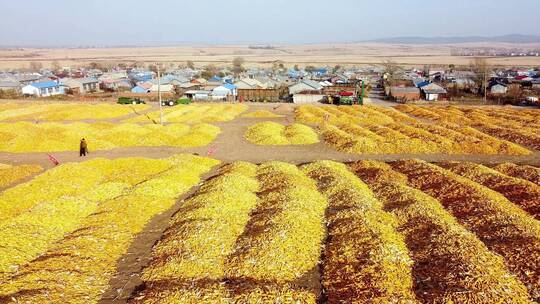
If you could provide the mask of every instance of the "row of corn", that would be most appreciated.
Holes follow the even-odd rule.
[[[471,127],[463,127],[454,123],[461,123],[459,119],[444,120],[433,109],[403,105],[397,107],[404,112],[423,118],[444,122],[441,126],[421,122],[407,115],[393,109],[374,106],[354,107],[326,107],[304,106],[299,107],[296,112],[296,119],[301,122],[309,124],[318,124],[326,143],[340,151],[352,153],[383,154],[430,154],[437,153],[460,154],[493,154],[526,155],[532,152],[512,142],[490,136]]]
[[[193,197],[184,202],[183,207],[173,219],[163,238],[154,248],[151,263],[142,273],[146,288],[134,297],[133,303],[250,303],[283,302],[315,303],[321,291],[317,268],[324,236],[324,212],[327,202],[318,192],[315,183],[300,171],[296,166],[277,162],[273,162],[258,166],[240,163],[225,168],[222,174],[206,183]]]
[[[152,147],[161,146],[184,147],[197,147],[207,145],[213,141],[221,131],[214,125],[202,124],[191,126],[183,124],[160,125],[152,124],[143,125],[126,123],[118,124],[108,122],[96,123],[73,123],[69,124],[57,123],[46,123],[17,122],[13,123],[0,123],[0,152],[36,152],[73,151],[79,149],[79,139],[84,138],[88,140],[90,150],[107,150],[122,147]]]
[[[490,250],[502,256],[508,269],[522,281],[534,298],[540,297],[540,238],[540,222],[501,194],[469,179],[458,175],[435,165],[414,159],[413,161],[402,161],[392,164],[393,169],[407,176],[409,185],[414,187],[437,199],[458,221],[462,225],[477,236]],[[483,182],[487,179],[478,179],[479,182]]]
[[[163,110],[163,121],[171,123],[200,124],[202,123],[221,122],[231,121],[248,109],[249,106],[237,104],[214,104],[210,105],[180,105]],[[134,123],[149,123],[160,120],[160,111],[156,111],[125,120],[125,122]]]
[[[389,164],[371,161],[362,161],[352,164],[352,169],[372,188],[376,195],[384,204],[384,209],[394,215],[398,222],[396,230],[405,237],[410,256],[414,263],[414,287],[417,299],[423,303],[493,303],[501,301],[512,303],[528,303],[529,296],[525,285],[515,278],[506,267],[502,258],[492,252],[472,233],[466,229],[434,198],[408,185],[406,176],[393,170]]]
[[[23,303],[96,303],[107,289],[111,278],[115,275],[117,262],[127,251],[133,239],[154,216],[168,209],[175,204],[177,198],[198,182],[201,175],[210,170],[218,161],[186,155],[180,155],[163,160],[135,159],[103,160],[93,160],[85,163],[61,166],[40,176],[31,182],[8,190],[1,197],[8,196],[13,200],[15,195],[33,188],[34,197],[20,209],[9,208],[11,216],[1,221],[0,262],[0,298]],[[78,174],[84,178],[69,184],[65,189],[60,189],[63,185],[58,179],[66,181]],[[49,188],[42,195],[36,189],[42,186]],[[16,201],[11,201],[12,205],[18,205]]]
[[[540,136],[537,131],[540,126],[540,111],[536,110],[521,110],[506,108],[492,109],[494,108],[462,107],[451,106],[447,107],[426,107],[407,105],[402,105],[395,107],[403,112],[417,117],[434,121],[441,123],[455,123],[460,125],[471,126],[476,128],[484,133],[518,144],[531,147],[535,149],[540,149]]]
[[[5,121],[64,121],[87,120],[103,120],[116,118],[128,115],[138,111],[142,111],[148,109],[149,105],[136,105],[128,106],[113,104],[78,104],[74,103],[52,104],[48,103],[38,104],[19,104],[13,103],[11,107],[7,106],[1,109],[0,116],[0,120]]]
[[[0,189],[8,187],[18,182],[34,175],[42,171],[44,169],[37,165],[13,165],[15,166],[4,164],[0,164]]]
[[[325,161],[299,166],[278,162],[261,164],[237,163],[222,167],[218,175],[204,183],[193,195],[184,201],[161,239],[153,248],[150,261],[141,276],[144,283],[131,299],[132,303],[317,303],[357,303],[368,302],[391,303],[526,303],[539,298],[540,225],[533,215],[537,185],[533,182],[539,168],[504,164],[491,169],[479,165],[450,163],[436,165],[414,160],[388,164],[370,161],[357,162],[350,165]],[[217,161],[185,155],[162,160],[131,159],[99,160],[61,166],[40,175],[30,182],[8,189],[0,195],[1,250],[16,248],[0,256],[0,300],[35,303],[46,302],[95,303],[103,295],[116,271],[116,263],[127,251],[133,239],[155,215],[171,207],[179,196],[196,183]],[[32,189],[45,188],[44,193],[33,193]],[[28,201],[22,198],[27,191],[30,195]]]

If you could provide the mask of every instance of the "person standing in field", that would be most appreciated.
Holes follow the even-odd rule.
[[[85,156],[88,152],[88,146],[86,141],[85,138],[82,138],[80,142],[80,157]]]

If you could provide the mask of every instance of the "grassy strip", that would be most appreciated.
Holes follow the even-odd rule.
[[[169,227],[160,241],[153,249],[152,258],[142,277],[147,287],[135,296],[134,303],[219,303],[228,297],[228,291],[222,284],[226,277],[226,258],[231,254],[238,236],[242,234],[249,219],[250,211],[259,203],[256,194],[259,188],[259,183],[255,177],[258,166],[245,163],[237,163],[225,167],[220,175],[204,184],[198,192],[184,203],[181,209],[172,219]]]
[[[493,303],[497,302],[518,303],[529,303],[526,287],[509,272],[500,256],[492,253],[476,236],[457,223],[454,217],[447,212],[437,200],[416,189],[407,186],[407,178],[401,174],[393,171],[388,164],[372,161],[361,161],[351,165],[352,169],[371,187],[375,194],[385,205],[385,210],[394,214],[398,222],[398,231],[404,235],[413,260],[413,275],[415,279],[414,289],[417,296],[423,303]]]
[[[296,166],[278,162],[270,162],[260,166],[257,177],[261,187],[259,192],[260,202],[258,206],[253,212],[244,232],[237,240],[234,251],[227,260],[228,288],[232,291],[231,303],[315,303],[321,292],[319,284],[318,267],[321,251],[321,246],[325,237],[324,214],[327,202],[318,192],[315,182],[302,173]]]
[[[505,164],[500,164],[494,167],[494,169],[504,174],[517,178],[523,179],[531,182],[539,186],[540,186],[540,168],[535,167],[527,165],[520,165],[509,163],[503,163]]]
[[[0,164],[0,188],[5,188],[11,186],[19,181],[29,177],[42,171],[43,171],[43,167],[36,165],[24,165],[14,166],[4,165]]]
[[[58,241],[44,254],[23,266],[6,281],[0,285],[0,301],[11,299],[24,303],[96,303],[107,287],[110,279],[115,274],[117,262],[128,249],[134,236],[142,231],[147,222],[154,216],[168,209],[176,202],[176,198],[198,182],[199,176],[218,163],[217,161],[188,155],[182,155],[168,159],[172,166],[170,169],[140,182],[117,198],[100,202],[91,214],[82,219],[77,229],[66,235]],[[167,191],[171,186],[175,191]]]
[[[508,268],[525,284],[533,298],[537,299],[540,295],[540,271],[538,267],[540,263],[540,223],[500,194],[470,180],[431,164],[418,160],[396,162],[391,166],[396,170],[408,176],[410,185],[425,192],[439,200],[448,211],[458,219],[459,223],[476,234],[486,245],[490,250],[499,254],[503,257]]]
[[[320,142],[318,136],[312,128],[301,124],[294,124],[286,126],[273,122],[261,122],[250,127],[246,132],[244,137],[251,142],[258,145],[306,145]]]
[[[455,173],[472,180],[484,186],[500,193],[512,202],[519,206],[535,218],[540,220],[540,186],[528,181],[505,175],[497,171],[478,164],[468,163],[462,163],[452,162],[439,165]]]
[[[328,303],[412,303],[416,302],[412,287],[413,283],[411,273],[411,262],[404,240],[400,234],[395,231],[396,221],[394,217],[383,211],[381,202],[376,199],[370,189],[342,164],[333,162],[321,161],[303,167],[304,171],[312,178],[316,180],[320,191],[327,197],[329,206],[327,212],[328,240],[324,251],[322,283],[325,289]]]

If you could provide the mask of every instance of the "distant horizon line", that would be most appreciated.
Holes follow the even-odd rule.
[[[139,43],[117,44],[104,44],[100,43],[90,44],[59,44],[55,45],[35,44],[12,44],[0,45],[0,49],[26,48],[47,49],[67,49],[71,48],[75,49],[96,48],[118,48],[141,47],[170,47],[187,45],[220,46],[241,45],[262,47],[267,46],[294,45],[320,45],[343,44],[377,43],[386,44],[452,44],[481,43],[485,42],[502,43],[529,44],[540,43],[540,35],[516,34],[504,34],[506,35],[488,36],[477,35],[463,36],[401,36],[371,39],[354,41],[342,41],[298,42],[298,43],[278,41],[271,42],[241,41],[217,42],[188,41],[152,42]]]

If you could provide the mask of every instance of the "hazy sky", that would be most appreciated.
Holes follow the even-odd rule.
[[[153,44],[186,42],[217,43],[293,43],[348,42],[400,36],[459,36],[478,35],[495,36],[509,33],[540,35],[540,29],[537,25],[540,0],[376,0],[209,0],[83,0],[0,0],[0,45],[37,45],[50,46]]]

